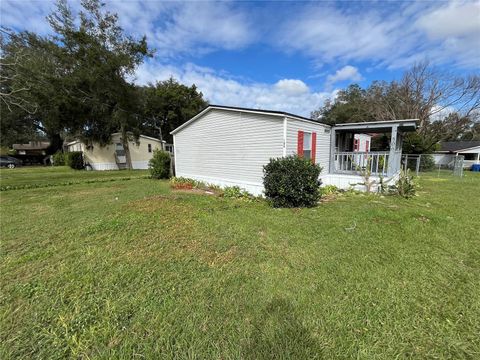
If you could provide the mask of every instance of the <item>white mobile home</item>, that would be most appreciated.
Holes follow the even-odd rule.
[[[82,151],[83,153],[86,166],[90,166],[93,170],[116,170],[126,168],[126,161],[125,152],[120,133],[113,133],[111,144],[104,146],[95,143],[88,145],[79,140],[77,140],[67,143],[67,151]],[[154,149],[162,149],[165,147],[159,139],[143,135],[139,135],[138,141],[128,141],[132,164],[132,169],[147,169],[149,160],[152,158]]]
[[[402,133],[416,128],[416,120],[409,120],[348,124],[333,127],[323,123],[284,112],[211,105],[190,120],[173,131],[175,167],[176,176],[187,177],[222,186],[239,186],[255,194],[261,194],[263,190],[263,167],[270,159],[298,153],[323,167],[321,178],[324,184],[333,184],[340,187],[348,187],[353,183],[358,183],[361,179],[356,171],[359,165],[371,167],[373,175],[395,176],[400,169],[401,141]],[[388,152],[376,153],[365,151],[353,150],[354,135],[374,132],[392,132],[392,149]]]
[[[459,156],[463,156],[464,160],[463,162],[464,168],[469,168],[476,164],[480,164],[480,140],[475,140],[471,141],[458,141],[440,142],[440,149],[433,154],[434,160],[436,165],[447,167],[452,167],[455,161],[455,158]]]

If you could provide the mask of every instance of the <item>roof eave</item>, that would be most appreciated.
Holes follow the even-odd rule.
[[[402,119],[400,120],[374,121],[370,122],[366,122],[348,123],[338,124],[333,127],[336,130],[356,130],[369,131],[385,129],[391,128],[394,126],[398,126],[400,130],[407,131],[415,131],[418,126],[419,119]]]
[[[232,111],[257,114],[269,116],[273,116],[277,117],[281,119],[288,118],[312,123],[324,126],[330,128],[331,126],[327,124],[317,121],[292,114],[283,112],[271,112],[267,110],[259,110],[253,109],[232,107],[215,105],[210,105],[196,115],[194,117],[170,132],[171,136],[177,133],[207,112],[214,109],[228,111]]]

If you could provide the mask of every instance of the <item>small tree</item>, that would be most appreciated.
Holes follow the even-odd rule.
[[[275,207],[314,207],[318,202],[321,195],[319,189],[321,184],[319,177],[322,168],[318,165],[313,163],[309,160],[295,155],[282,158],[271,159],[269,163],[264,166],[264,181],[265,195],[270,202]]]
[[[84,164],[83,153],[80,151],[75,151],[73,152],[69,152],[65,154],[65,162],[69,167],[73,169],[80,170],[84,168]]]
[[[53,157],[53,165],[56,166],[64,166],[65,164],[65,155],[64,153],[59,151],[60,152],[56,152],[52,157]]]
[[[411,175],[408,169],[405,173],[402,169],[399,177],[397,181],[394,185],[390,187],[390,192],[405,198],[410,198],[416,195],[416,193],[418,186],[416,179]]]
[[[435,169],[435,161],[433,155],[429,154],[422,154],[420,160],[420,170],[423,171],[431,171]]]
[[[155,150],[152,157],[149,162],[149,168],[152,178],[159,179],[168,179],[170,176],[170,172],[171,158],[169,153],[165,151],[159,150]]]

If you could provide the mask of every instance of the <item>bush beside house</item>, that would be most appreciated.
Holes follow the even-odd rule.
[[[52,157],[53,161],[53,165],[56,166],[64,166],[65,164],[65,155],[64,153],[59,151],[60,152],[55,153]]]
[[[170,154],[166,151],[159,150],[155,150],[152,157],[149,162],[149,168],[152,178],[159,179],[168,179],[170,176],[171,159]]]
[[[320,188],[321,183],[319,177],[322,169],[319,165],[312,163],[312,161],[296,155],[286,157],[282,158],[271,159],[269,163],[264,166],[264,181],[265,195],[268,201],[275,207],[312,207],[316,205],[321,197]]]
[[[80,151],[76,151],[74,152],[70,152],[66,153],[64,157],[65,159],[65,164],[68,166],[73,169],[80,170],[84,168],[84,164],[83,153]]]

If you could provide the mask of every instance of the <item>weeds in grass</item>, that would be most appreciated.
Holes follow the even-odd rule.
[[[238,199],[246,201],[250,201],[255,200],[255,197],[247,191],[237,186],[233,186],[231,187],[225,187],[223,190],[223,196],[226,198],[231,198]]]
[[[173,189],[186,189],[190,190],[195,188],[206,187],[206,184],[200,181],[188,178],[182,177],[172,177],[170,180],[170,184]]]

